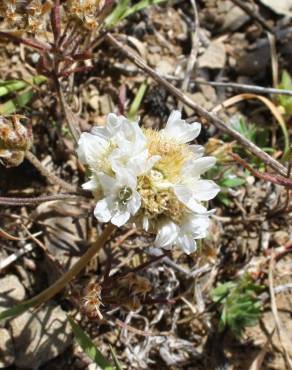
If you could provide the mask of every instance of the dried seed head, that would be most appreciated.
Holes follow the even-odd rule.
[[[0,16],[3,17],[5,22],[8,27],[22,32],[28,32],[34,34],[44,32],[46,24],[47,19],[46,14],[52,9],[53,3],[51,0],[42,1],[40,0],[8,0],[0,4]]]
[[[105,2],[101,0],[68,0],[66,4],[68,16],[78,22],[84,28],[91,31],[97,28],[99,24],[98,20],[98,16],[103,8]]]
[[[218,163],[223,163],[230,162],[230,154],[232,153],[233,149],[234,142],[229,143],[225,143],[222,141],[218,139],[214,138],[210,138],[205,146],[205,151],[207,155],[211,155],[215,157],[216,157]]]
[[[102,319],[103,317],[100,311],[100,306],[102,305],[101,298],[101,287],[98,283],[94,282],[88,285],[85,289],[85,293],[82,299],[81,300],[81,311],[89,317],[87,318],[94,319]]]
[[[29,150],[32,144],[32,134],[31,130],[23,126],[20,122],[21,116],[15,115],[10,118],[11,119],[0,117],[0,159],[3,164],[8,167],[12,167],[17,166],[22,163],[26,151]]]
[[[151,290],[152,288],[150,281],[146,278],[138,275],[134,273],[130,273],[125,276],[116,280],[114,288],[110,291],[107,297],[108,303],[114,304],[124,308],[125,309],[131,311],[136,311],[140,308],[145,297]]]

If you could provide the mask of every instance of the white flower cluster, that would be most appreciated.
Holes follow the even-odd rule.
[[[209,212],[202,203],[215,197],[220,188],[212,181],[201,179],[200,176],[215,164],[215,157],[203,157],[203,146],[187,144],[199,135],[201,127],[199,123],[189,124],[181,119],[180,111],[173,111],[170,116],[164,129],[159,131],[139,128],[138,122],[130,122],[127,118],[113,114],[108,115],[107,122],[104,127],[94,127],[90,133],[83,133],[79,141],[78,154],[80,161],[88,167],[91,173],[90,179],[82,188],[92,191],[97,200],[94,215],[101,222],[110,222],[119,227],[130,221],[150,232],[156,233],[155,246],[161,248],[168,249],[177,244],[188,254],[196,249],[195,239],[205,238],[209,224]]]

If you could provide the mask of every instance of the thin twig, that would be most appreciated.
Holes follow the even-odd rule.
[[[207,81],[200,78],[192,78],[191,76],[190,80],[198,85],[208,85],[216,87],[221,87],[227,89],[229,88],[235,90],[246,92],[251,92],[263,94],[279,95],[283,95],[292,96],[292,90],[280,89],[273,88],[260,86],[256,85],[243,84],[231,82]],[[111,66],[112,68],[120,70],[129,75],[133,75],[138,73],[139,69],[132,65],[127,65],[118,62]],[[185,77],[176,76],[169,74],[160,74],[160,77],[170,81],[182,81]]]
[[[274,31],[260,15],[255,10],[255,9],[250,8],[247,4],[246,5],[247,1],[237,0],[232,0],[233,4],[234,3],[244,11],[252,18],[256,20],[259,24],[261,24],[264,29],[273,34],[274,34]]]
[[[10,255],[6,258],[2,260],[0,260],[0,271],[1,271],[6,268],[14,262],[19,258],[25,254],[31,252],[35,247],[32,243],[28,243],[23,247],[19,249]]]
[[[0,197],[0,205],[15,206],[25,206],[34,205],[49,201],[54,201],[59,200],[66,201],[77,200],[80,198],[79,197],[75,195],[69,194],[60,193],[60,194],[51,195],[35,197],[26,198],[18,197]]]
[[[210,113],[195,102],[170,83],[160,76],[150,67],[145,63],[143,59],[133,52],[126,46],[118,41],[113,35],[107,33],[106,38],[107,42],[116,48],[142,70],[154,79],[158,83],[166,88],[171,94],[175,96],[181,101],[193,109],[204,118],[213,123],[216,128],[229,135],[269,166],[282,175],[286,176],[288,170],[280,163],[242,135],[227,125],[220,119],[216,116]]]
[[[289,189],[292,189],[292,178],[287,178],[282,176],[272,175],[268,173],[262,173],[255,170],[244,160],[238,155],[233,153],[230,153],[231,157],[239,163],[256,177],[257,177],[265,181],[267,181],[278,185],[283,186]]]
[[[216,87],[231,88],[235,90],[241,91],[258,93],[263,94],[268,94],[283,95],[292,96],[292,91],[290,90],[278,89],[253,85],[235,83],[225,82],[215,82],[205,81],[198,79],[194,79],[195,83],[201,85],[208,85]]]
[[[26,151],[26,157],[39,171],[44,177],[46,177],[49,182],[49,183],[58,185],[62,188],[71,193],[75,193],[79,190],[74,186],[61,179],[50,171],[45,168],[42,164],[36,157],[34,154],[28,151],[27,153]]]

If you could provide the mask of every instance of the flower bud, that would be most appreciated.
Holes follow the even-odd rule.
[[[8,167],[14,167],[20,165],[23,161],[25,156],[25,152],[31,147],[32,143],[32,134],[31,130],[23,126],[20,122],[21,116],[15,115],[9,119],[0,116],[0,159],[1,163]]]

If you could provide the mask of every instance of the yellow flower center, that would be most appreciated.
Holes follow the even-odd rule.
[[[180,178],[182,168],[186,161],[192,157],[192,152],[186,144],[179,144],[174,142],[161,132],[155,131],[151,129],[145,129],[144,133],[147,139],[149,156],[158,155],[162,158],[155,164],[153,169],[146,175],[138,177],[138,191],[141,196],[142,203],[141,212],[152,221],[156,222],[160,217],[168,217],[177,223],[180,223],[188,210],[177,198],[174,193],[172,185],[176,184]]]

